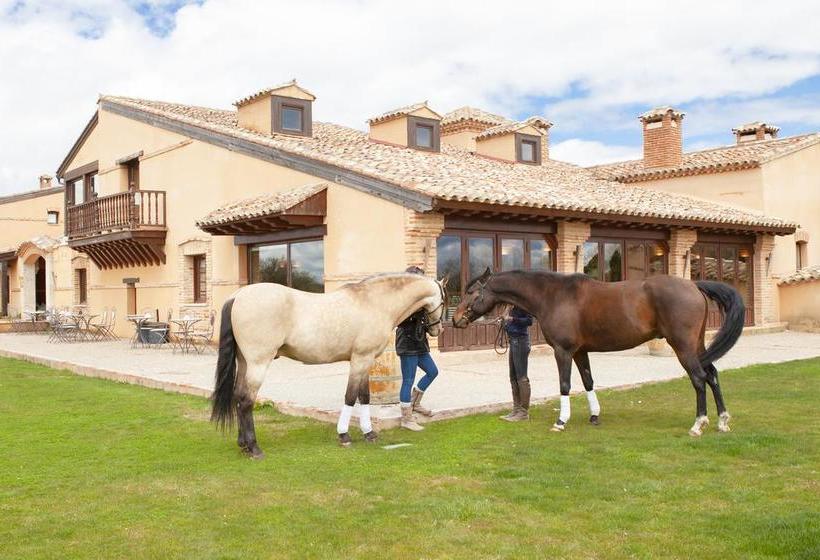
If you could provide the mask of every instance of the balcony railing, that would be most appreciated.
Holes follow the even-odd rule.
[[[66,231],[69,238],[87,237],[124,230],[147,229],[160,229],[166,226],[165,191],[138,190],[103,196],[88,202],[67,207]]]

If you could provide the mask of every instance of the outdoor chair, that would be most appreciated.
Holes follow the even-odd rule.
[[[50,321],[52,332],[48,340],[49,342],[66,343],[76,341],[79,335],[79,329],[77,323],[68,315],[56,311],[51,317]]]
[[[210,347],[214,334],[216,313],[212,308],[209,313],[208,324],[207,328],[200,330],[194,330],[190,335],[194,342],[194,346],[200,353],[205,349]]]
[[[89,325],[91,339],[94,341],[100,341],[115,338],[112,331],[116,312],[115,308],[106,308],[103,309],[102,317],[98,323],[93,323]]]

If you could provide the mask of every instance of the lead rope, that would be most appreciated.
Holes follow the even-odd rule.
[[[498,331],[495,340],[494,347],[494,351],[499,355],[503,355],[507,352],[509,345],[509,340],[508,336],[504,327],[504,322],[503,318],[499,317],[497,321],[498,323]]]

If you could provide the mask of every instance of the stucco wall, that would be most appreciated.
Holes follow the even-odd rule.
[[[61,190],[51,194],[30,198],[16,199],[12,196],[4,200],[0,197],[0,249],[17,248],[21,243],[34,237],[44,235],[55,238],[63,235],[64,205],[64,194]],[[50,209],[59,212],[59,224],[53,225],[47,223],[47,213]]]
[[[764,164],[762,171],[765,197],[764,211],[768,214],[796,221],[810,236],[807,247],[808,261],[804,266],[820,263],[820,145],[816,145]],[[785,236],[777,239],[772,264],[773,274],[782,274],[792,272],[796,265],[795,236]]]
[[[793,284],[779,285],[780,314],[781,320],[789,322],[790,327],[798,327],[802,326],[820,329],[820,281],[812,281]]]
[[[667,192],[674,192],[752,210],[762,211],[764,207],[763,182],[761,169],[749,169],[740,171],[688,176],[635,183],[634,185]]]

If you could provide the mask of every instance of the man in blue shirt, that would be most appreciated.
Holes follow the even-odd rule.
[[[515,422],[529,419],[529,411],[531,388],[527,373],[528,367],[528,359],[531,347],[528,329],[533,323],[533,317],[525,311],[517,307],[513,307],[504,322],[504,327],[509,338],[509,372],[514,406],[512,411],[507,415],[500,417],[505,421]]]

